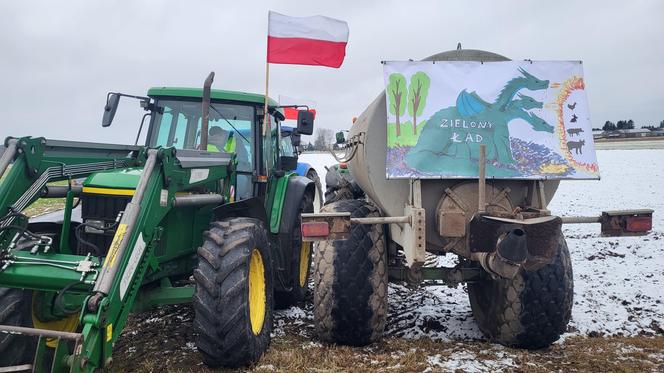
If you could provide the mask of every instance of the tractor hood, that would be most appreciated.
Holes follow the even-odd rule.
[[[143,170],[143,167],[135,167],[119,170],[111,170],[94,173],[87,177],[83,184],[84,187],[93,188],[131,189],[135,189],[137,186]]]

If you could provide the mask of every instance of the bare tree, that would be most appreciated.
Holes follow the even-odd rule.
[[[316,135],[314,141],[314,150],[324,150],[329,149],[330,145],[333,141],[333,137],[334,133],[331,129],[323,128],[317,128]]]

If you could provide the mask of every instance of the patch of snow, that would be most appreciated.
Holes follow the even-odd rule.
[[[473,353],[465,351],[459,351],[451,353],[448,357],[442,358],[441,359],[439,354],[437,359],[433,359],[432,362],[438,364],[437,366],[442,367],[453,372],[458,371],[469,372],[467,373],[494,371],[503,371],[509,368],[513,368],[517,367],[513,359],[500,351],[497,355],[498,359],[484,358],[485,357],[480,358]]]
[[[318,348],[322,347],[324,346],[320,343],[316,342],[310,342],[303,345],[302,346],[303,349]]]
[[[310,317],[312,315],[308,315],[303,309],[295,306],[288,309],[277,311],[278,312],[284,317],[290,319],[306,319]]]

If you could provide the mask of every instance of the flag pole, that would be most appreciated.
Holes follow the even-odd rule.
[[[269,62],[266,62],[265,86],[264,108],[263,131],[263,136],[265,137],[269,130],[270,125],[268,115],[268,97],[269,75]]]
[[[269,74],[269,64],[266,57],[266,65],[265,88],[264,107],[263,130],[263,141],[271,141],[268,136],[270,135],[270,124],[268,111],[269,107],[268,104],[269,98],[268,94]],[[269,167],[269,162],[265,159],[263,163],[265,168],[264,172],[265,182],[269,176],[270,172]]]

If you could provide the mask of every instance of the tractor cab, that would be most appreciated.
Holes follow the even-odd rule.
[[[169,147],[184,151],[201,151],[230,154],[234,158],[235,174],[234,201],[263,196],[265,191],[261,186],[264,181],[261,176],[275,173],[279,174],[297,169],[297,155],[295,150],[299,143],[299,134],[311,134],[313,129],[313,118],[304,110],[298,117],[298,127],[290,130],[286,136],[282,133],[281,122],[284,118],[282,110],[273,99],[268,99],[269,109],[268,117],[272,127],[270,133],[262,130],[264,117],[265,97],[258,94],[221,90],[211,90],[208,119],[207,133],[203,134],[203,114],[201,108],[203,97],[203,88],[154,87],[148,91],[148,97],[134,96],[116,93],[109,93],[102,126],[108,127],[111,123],[121,96],[140,99],[142,107],[149,112],[150,119],[145,145],[150,148]],[[142,122],[135,142],[140,138],[143,126]]]
[[[209,122],[206,146],[202,146],[202,117],[200,97],[200,90],[169,88],[153,88],[147,94],[154,99],[155,110],[148,130],[146,145],[151,148],[160,147],[170,147],[187,150],[201,150],[211,152],[224,152],[234,155],[236,182],[235,198],[239,200],[246,199],[258,195],[258,189],[253,187],[257,176],[264,173],[265,168],[274,167],[268,162],[261,162],[263,152],[270,154],[273,139],[263,139],[259,124],[263,119],[263,99],[260,95],[243,94],[232,92],[215,90],[211,92],[212,97],[209,108]],[[199,97],[190,97],[187,93],[198,93]],[[265,140],[268,150],[260,146]],[[277,120],[272,120],[278,124]]]

